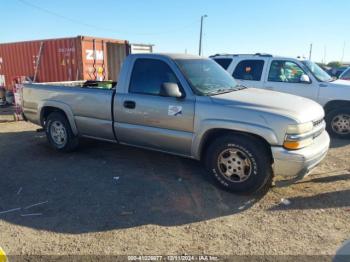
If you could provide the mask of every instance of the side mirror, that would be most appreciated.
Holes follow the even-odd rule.
[[[180,90],[179,85],[175,83],[166,82],[161,85],[160,94],[160,96],[169,97],[181,98],[184,97]]]
[[[300,83],[304,83],[309,84],[311,83],[310,77],[308,75],[304,74],[302,75],[301,75],[300,79]]]

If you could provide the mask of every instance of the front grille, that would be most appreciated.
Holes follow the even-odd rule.
[[[314,131],[313,139],[314,137],[314,139],[320,136],[323,132],[325,128],[324,121],[324,119],[318,119],[320,120],[313,121]]]
[[[313,126],[316,127],[317,127],[322,124],[324,120],[322,119],[314,121],[313,122]]]

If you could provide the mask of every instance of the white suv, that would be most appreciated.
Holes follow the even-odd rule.
[[[335,80],[331,77],[316,64],[308,60],[285,57],[278,57],[267,54],[244,55],[243,54],[231,55],[226,54],[210,56],[214,60],[230,73],[241,85],[249,87],[259,88],[288,93],[308,98],[317,102],[324,107],[326,114],[327,129],[332,136],[343,138],[350,138],[350,82],[343,80]]]

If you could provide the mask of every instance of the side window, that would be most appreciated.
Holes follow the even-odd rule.
[[[152,59],[139,59],[135,62],[132,74],[129,89],[129,93],[135,93],[153,95],[159,95],[160,89],[162,84],[166,82],[176,83],[180,85],[178,80],[171,68],[164,62],[160,60]]]
[[[306,74],[296,63],[289,61],[284,61],[276,60],[271,63],[270,71],[269,72],[268,81],[275,82],[299,83],[302,81],[300,81],[302,74]]]
[[[260,81],[261,79],[263,69],[264,65],[264,61],[262,60],[244,60],[240,62],[239,62],[235,69],[233,73],[233,77],[236,79],[254,81]]]
[[[218,58],[213,60],[217,63],[226,70],[227,70],[232,61],[232,59],[226,58]]]

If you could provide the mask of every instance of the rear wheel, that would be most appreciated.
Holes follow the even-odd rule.
[[[252,137],[241,135],[230,135],[218,139],[212,142],[207,151],[206,160],[207,169],[214,178],[218,184],[234,193],[243,194],[247,194],[264,191],[267,191],[271,186],[273,178],[270,155],[264,144],[259,140]]]
[[[78,137],[74,135],[72,131],[69,123],[64,114],[59,112],[52,112],[47,118],[45,128],[45,132],[48,140],[51,146],[55,149],[59,151],[65,152],[69,152],[75,150],[78,145]]]
[[[331,136],[339,138],[350,139],[350,109],[346,108],[338,108],[340,109],[335,109],[331,111],[326,115],[327,129]]]

